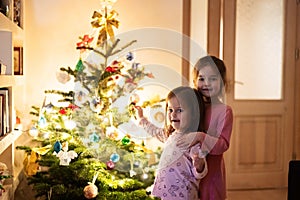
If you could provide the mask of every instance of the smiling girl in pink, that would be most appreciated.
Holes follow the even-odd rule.
[[[208,153],[207,158],[206,156],[208,167],[208,173],[201,181],[199,190],[201,200],[226,200],[226,182],[225,165],[223,155],[223,153],[227,151],[229,147],[233,121],[233,115],[231,107],[223,103],[223,99],[226,85],[226,68],[223,61],[213,56],[205,56],[198,61],[195,65],[193,73],[193,79],[195,87],[201,92],[204,97],[205,105],[205,122],[204,127],[207,133],[201,132],[187,134],[185,138],[181,138],[177,144],[181,147],[185,148],[200,143],[202,151],[207,151]],[[192,139],[194,142],[189,143]]]
[[[163,151],[160,160],[156,176],[152,193],[155,196],[165,200],[191,200],[198,199],[199,183],[201,178],[205,176],[207,172],[207,166],[204,154],[201,152],[199,144],[185,149],[181,149],[177,147],[177,143],[178,139],[189,132],[200,131],[202,130],[202,123],[204,115],[204,103],[198,91],[189,87],[178,87],[171,91],[166,98],[166,108],[167,120],[165,120],[165,128],[160,128],[156,127],[152,124],[143,116],[143,112],[141,108],[137,106],[138,115],[141,119],[140,123],[146,130],[150,134],[165,143]]]

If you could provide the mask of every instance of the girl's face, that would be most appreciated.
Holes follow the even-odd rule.
[[[198,90],[206,97],[214,98],[219,96],[218,95],[220,94],[221,86],[221,79],[220,74],[215,71],[211,66],[206,66],[199,70],[198,79],[196,83],[197,85]]]
[[[177,98],[175,97],[173,97],[168,100],[168,102],[167,115],[170,123],[175,130],[179,132],[184,132],[189,126],[190,119],[191,117],[188,111],[188,108],[180,104]]]

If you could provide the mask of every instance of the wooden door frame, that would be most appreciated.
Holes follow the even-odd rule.
[[[221,15],[222,13],[221,8],[222,0],[208,0],[208,10],[207,15],[208,13],[207,42],[207,51],[209,55],[213,55],[219,57],[220,47],[220,31]],[[190,63],[184,58],[188,58],[190,55],[190,40],[187,39],[191,37],[191,0],[183,0],[182,3],[183,3],[182,28],[183,39],[182,44],[182,64],[181,66],[183,79],[182,84],[184,85],[186,84],[185,80],[190,80]]]
[[[227,67],[227,75],[228,81],[230,85],[228,85],[229,90],[228,93],[232,93],[234,92],[234,83],[235,65],[234,67],[235,61],[235,55],[230,52],[235,52],[235,22],[236,17],[235,15],[236,13],[231,10],[232,8],[236,9],[236,1],[234,0],[227,0],[223,5],[223,23],[224,21],[223,30],[223,38],[228,38],[225,40],[223,40],[223,58],[225,63]],[[228,94],[227,97],[231,98],[235,95]],[[231,103],[234,99],[230,99]]]
[[[207,16],[208,14],[207,35],[207,51],[209,55],[213,55],[214,56],[219,57],[220,47],[220,31],[221,15],[222,13],[221,8],[222,0],[208,0],[208,11]]]
[[[182,52],[181,67],[182,81],[182,85],[189,85],[190,77],[190,64],[188,59],[185,59],[190,57],[190,39],[189,39],[191,36],[191,0],[182,0],[182,35]]]
[[[300,79],[296,77],[300,77],[300,1],[298,0],[297,3],[297,10],[296,29],[296,37],[297,35],[296,41],[296,45],[295,58],[296,56],[295,71],[296,71],[295,76],[296,84],[295,89],[295,126],[294,145],[294,152],[293,159],[295,159],[300,160],[300,113],[300,103],[299,105],[300,99]]]

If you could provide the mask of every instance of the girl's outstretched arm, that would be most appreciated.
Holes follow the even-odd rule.
[[[162,142],[165,142],[167,138],[163,128],[160,128],[156,126],[146,119],[143,115],[143,109],[139,106],[135,106],[135,107],[137,111],[137,115],[140,120],[139,123],[140,126],[144,128],[144,130],[152,136],[155,137]]]

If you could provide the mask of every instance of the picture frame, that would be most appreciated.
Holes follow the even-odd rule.
[[[10,19],[11,19],[11,6],[12,8],[10,0],[0,0],[0,12],[4,15]]]
[[[14,47],[14,75],[23,75],[23,47]]]
[[[22,1],[20,0],[14,0],[13,3],[13,18],[14,18],[13,20],[18,26],[22,28],[23,27],[22,20]]]

